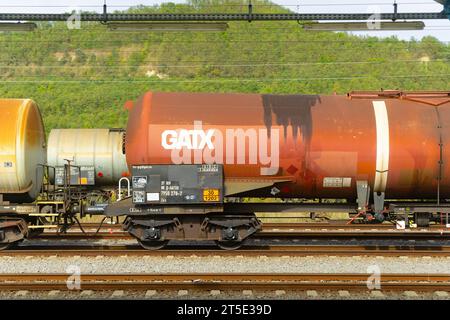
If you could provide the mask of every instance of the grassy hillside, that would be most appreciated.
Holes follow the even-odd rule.
[[[83,23],[81,30],[69,30],[64,23],[41,23],[38,31],[27,34],[0,34],[0,97],[29,97],[37,101],[43,113],[47,131],[56,127],[121,127],[125,125],[127,115],[123,108],[124,102],[135,98],[147,90],[205,92],[314,93],[345,93],[351,90],[377,90],[381,88],[413,90],[449,89],[450,67],[450,47],[432,38],[425,38],[421,41],[400,41],[394,38],[380,40],[374,37],[362,38],[341,33],[318,33],[302,31],[296,22],[232,22],[227,32],[111,32],[101,24]],[[232,2],[216,1],[214,7],[204,5],[201,0],[194,0],[188,5],[167,4],[159,7],[135,7],[129,12],[235,12],[241,9]],[[282,7],[268,5],[256,7],[255,12],[287,12]],[[271,3],[259,1],[255,5]]]

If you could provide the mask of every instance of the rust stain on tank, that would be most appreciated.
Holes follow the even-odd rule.
[[[276,124],[284,126],[284,137],[287,137],[288,126],[292,127],[294,139],[300,132],[304,143],[308,144],[311,138],[312,130],[312,123],[311,108],[318,103],[320,103],[320,96],[316,95],[288,95],[284,96],[280,95],[263,94],[262,96],[264,111],[264,121],[269,133],[272,125],[272,114],[275,114],[276,118]]]

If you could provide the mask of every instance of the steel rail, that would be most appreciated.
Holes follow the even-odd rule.
[[[334,230],[294,230],[290,231],[282,230],[264,230],[252,236],[252,239],[277,239],[281,240],[296,239],[306,239],[304,238],[317,239],[319,238],[324,239],[446,239],[450,238],[450,231],[427,231],[391,230],[387,231],[379,230],[362,230],[358,231]],[[132,236],[124,232],[117,232],[109,233],[105,232],[94,234],[86,234],[79,232],[73,232],[65,234],[45,233],[30,239],[50,240],[54,241],[61,240],[81,240],[85,239],[90,240],[134,240]]]
[[[276,222],[278,223],[266,222],[268,223],[263,222],[263,229],[269,230],[280,229],[286,230],[305,229],[319,229],[323,230],[342,229],[357,230],[355,231],[368,229],[371,230],[396,230],[395,225],[390,223],[370,224],[347,224],[348,220],[345,221],[333,222],[296,222],[292,223],[288,222]],[[443,230],[448,229],[450,232],[450,228],[446,228],[445,225],[430,225],[429,227],[409,229],[410,230]]]
[[[0,257],[9,256],[36,256],[40,257],[44,256],[69,257],[79,256],[88,257],[97,256],[112,257],[123,256],[131,257],[135,256],[162,257],[171,256],[192,258],[213,256],[220,257],[294,257],[317,256],[372,256],[395,257],[402,256],[421,257],[426,256],[433,257],[446,257],[450,256],[450,246],[411,246],[353,245],[279,245],[257,246],[247,246],[240,249],[231,251],[219,250],[210,246],[202,248],[193,249],[185,246],[165,249],[153,251],[145,250],[138,246],[101,246],[95,245],[90,247],[70,246],[53,246],[37,247],[29,246],[12,250],[0,251]]]
[[[316,229],[320,228],[341,229],[341,228],[348,229],[391,229],[395,230],[395,225],[390,223],[370,224],[347,224],[348,220],[336,220],[338,221],[324,222],[263,222],[263,227],[268,229],[279,228],[287,229],[298,228],[312,228]],[[122,229],[122,224],[104,224],[102,229]],[[97,229],[100,223],[81,223],[82,227],[86,229],[87,228]],[[291,217],[287,218],[283,217],[261,217],[258,219],[305,219],[302,217]],[[446,229],[445,225],[433,224],[428,227],[419,229]],[[76,226],[73,228],[76,229]]]
[[[377,230],[379,229],[371,230],[327,230],[329,229],[321,230],[302,230],[298,229],[290,230],[264,230],[254,235],[253,238],[284,238],[288,239],[297,238],[325,238],[329,239],[333,238],[348,239],[356,238],[361,239],[375,239],[373,238],[393,239],[446,239],[450,237],[450,230],[397,230],[393,229],[385,230]]]
[[[281,289],[286,290],[305,290],[309,289],[320,290],[328,289],[335,290],[341,289],[367,291],[367,282],[370,274],[349,274],[345,273],[337,274],[295,274],[291,273],[275,274],[254,273],[238,274],[231,273],[209,274],[196,273],[192,274],[80,274],[80,290],[146,290],[150,289],[163,290],[169,289],[174,290],[186,289],[203,290],[219,289],[224,290],[240,290],[244,289],[267,290]],[[450,275],[446,274],[381,274],[380,283],[382,290],[402,291],[400,290],[433,291],[437,290],[450,291]],[[72,280],[70,274],[0,274],[0,290],[69,290],[68,285]]]
[[[368,224],[347,224],[348,220],[335,220],[337,221],[325,222],[264,222],[264,227],[269,228],[335,228],[356,229],[360,228],[369,229],[395,229],[395,225],[390,223]],[[102,229],[121,229],[123,224],[104,224]],[[258,219],[306,219],[303,217],[297,217],[293,216],[288,218],[282,217],[261,217]],[[100,223],[82,223],[82,228],[90,228],[97,229]],[[430,225],[428,228],[434,229],[439,228],[445,229],[445,225],[439,225]]]
[[[81,21],[101,22],[136,21],[151,21],[155,22],[162,21],[261,21],[302,21],[325,20],[367,20],[372,18],[373,13],[312,13],[308,14],[294,13],[280,13],[276,14],[260,13],[218,13],[200,14],[196,13],[176,14],[121,14],[117,13],[109,14],[89,14],[83,13],[79,15]],[[69,13],[57,14],[33,13],[0,13],[0,20],[7,21],[67,21],[75,16]],[[428,12],[422,13],[418,12],[402,13],[381,13],[378,17],[382,20],[407,20],[418,19],[422,20],[429,19],[449,19],[443,10],[442,12]]]

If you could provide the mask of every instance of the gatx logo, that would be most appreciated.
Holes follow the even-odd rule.
[[[214,134],[214,130],[212,129],[207,130],[206,132],[202,130],[190,130],[182,129],[178,132],[175,130],[165,130],[162,134],[162,144],[163,148],[168,150],[175,149],[180,149],[185,148],[190,149],[202,149],[206,147],[210,149],[214,149],[214,145],[212,139]]]
[[[260,171],[261,175],[273,175],[277,174],[279,167],[279,128],[271,128],[269,132],[266,128],[239,128],[203,129],[202,121],[194,121],[193,129],[182,128],[174,130],[164,130],[161,135],[161,146],[167,150],[171,150],[171,159],[174,164],[212,164],[216,163],[221,164],[258,164],[261,166]]]

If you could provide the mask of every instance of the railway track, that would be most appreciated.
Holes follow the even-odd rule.
[[[263,230],[255,235],[254,238],[354,238],[360,238],[364,239],[373,238],[406,238],[410,239],[421,238],[450,238],[450,230],[441,225],[433,225],[427,228],[419,228],[402,230],[398,230],[391,224],[380,224],[376,225],[358,224],[349,225],[341,222],[342,223],[267,223],[263,225]],[[78,229],[74,228],[63,234],[54,232],[46,232],[38,236],[41,239],[56,240],[67,239],[83,239],[87,237],[94,239],[114,239],[121,240],[133,239],[130,235],[122,230],[120,224],[106,225],[98,232],[95,232],[99,224],[84,224],[85,234]]]
[[[395,225],[390,223],[374,224],[361,224],[363,223],[347,224],[348,220],[337,220],[329,222],[297,222],[293,223],[289,222],[281,222],[273,223],[263,222],[263,229],[269,230],[276,229],[288,230],[293,229],[311,229],[315,230],[320,229],[329,229],[360,230],[371,230],[369,229],[378,230],[383,230],[390,229],[395,230]],[[443,225],[433,224],[426,228],[415,228],[418,230],[444,230],[448,229]],[[122,227],[121,224],[103,224],[103,228],[114,230],[121,230]],[[97,229],[100,223],[83,223],[82,226],[84,228],[93,229]]]
[[[368,274],[293,274],[289,273],[279,274],[234,274],[230,273],[214,274],[204,274],[197,273],[193,274],[82,274],[79,278],[79,286],[75,289],[90,290],[213,290],[243,290],[248,289],[257,290],[348,290],[367,291]],[[381,290],[394,291],[401,291],[412,290],[421,292],[434,291],[450,291],[450,275],[446,274],[382,274],[380,280]],[[68,285],[74,280],[69,274],[0,274],[0,290],[37,290],[41,291],[52,290],[68,291]]]
[[[203,257],[207,256],[230,257],[237,257],[241,256],[252,257],[294,257],[317,256],[372,256],[395,257],[402,256],[421,257],[425,256],[434,257],[446,257],[450,256],[450,246],[427,246],[423,245],[417,246],[413,245],[409,246],[347,245],[278,245],[256,246],[246,246],[241,249],[231,251],[221,250],[208,246],[194,249],[184,246],[177,247],[154,251],[145,250],[138,246],[105,246],[93,245],[91,246],[29,246],[21,247],[15,250],[0,251],[0,257],[11,256],[39,257],[44,256],[70,257],[77,256],[89,257],[96,256],[114,257],[121,256],[164,257],[164,256],[189,257]]]

